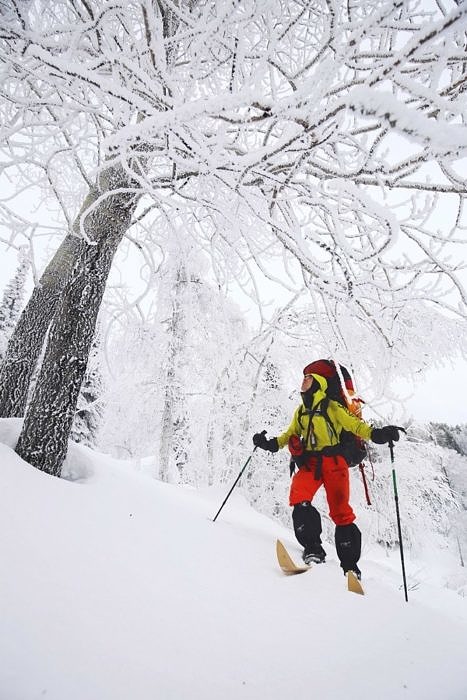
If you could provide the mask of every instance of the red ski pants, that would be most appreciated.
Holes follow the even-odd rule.
[[[326,456],[322,455],[321,478],[316,479],[316,459],[312,458],[308,466],[302,468],[293,476],[290,489],[289,504],[293,506],[304,501],[311,501],[322,484],[324,486],[329,507],[329,514],[335,525],[347,525],[353,523],[356,517],[349,503],[350,490],[349,485],[349,472],[347,463],[342,456]]]

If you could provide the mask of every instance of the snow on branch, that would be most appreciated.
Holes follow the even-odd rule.
[[[466,221],[463,206],[466,182],[461,173],[467,145],[465,118],[465,4],[366,0],[351,4],[347,2],[260,0],[253,5],[165,0],[79,3],[74,0],[38,0],[4,12],[0,51],[2,66],[0,117],[3,139],[0,149],[2,177],[8,177],[14,192],[12,207],[21,210],[21,193],[40,190],[43,203],[53,208],[59,223],[93,243],[92,220],[114,194],[130,193],[142,211],[155,211],[155,219],[134,217],[130,236],[148,252],[144,263],[155,266],[148,249],[165,250],[174,230],[181,230],[210,256],[213,276],[228,285],[231,280],[261,305],[260,278],[281,284],[292,295],[307,287],[316,312],[340,317],[340,305],[392,345],[395,340],[391,319],[408,300],[422,299],[466,318],[466,296],[455,267]],[[337,344],[343,336],[335,323]]]
[[[465,127],[459,124],[451,124],[439,118],[435,119],[426,116],[417,110],[406,106],[389,92],[381,92],[372,88],[354,87],[349,97],[349,108],[382,120],[393,129],[408,136],[418,144],[424,146],[429,144],[432,159],[448,156],[455,159],[467,156],[467,131]]]

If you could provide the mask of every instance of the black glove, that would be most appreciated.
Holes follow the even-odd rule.
[[[381,428],[374,428],[372,432],[371,439],[374,443],[379,444],[383,444],[393,442],[397,442],[399,439],[399,431],[406,432],[404,428],[396,426],[391,425],[389,426],[384,426]]]
[[[276,438],[274,437],[270,439],[266,439],[266,430],[264,430],[260,433],[256,433],[253,437],[253,442],[255,446],[260,448],[274,453],[279,450],[279,446]]]

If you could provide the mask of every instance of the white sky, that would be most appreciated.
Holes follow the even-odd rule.
[[[423,422],[426,421],[445,422],[450,424],[467,423],[467,362],[461,359],[452,367],[447,367],[443,369],[433,369],[427,375],[426,379],[421,381],[415,395],[406,404],[407,412],[412,415],[415,419]]]

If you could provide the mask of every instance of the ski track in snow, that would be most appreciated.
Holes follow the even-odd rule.
[[[409,605],[403,600],[400,577],[382,556],[366,554],[361,563],[366,596],[348,594],[330,542],[326,543],[328,562],[300,576],[285,577],[275,562],[275,539],[280,537],[298,563],[301,552],[290,531],[252,510],[238,491],[233,494],[215,524],[211,521],[226,493],[219,488],[194,490],[164,484],[135,471],[133,467],[72,444],[68,461],[79,480],[71,481],[47,476],[22,462],[9,447],[0,443],[0,548],[1,574],[0,700],[148,700],[213,699],[234,700],[282,700],[287,697],[342,698],[365,700],[465,700],[467,696],[465,653],[467,646],[467,601],[451,591],[427,583],[409,592]],[[408,557],[407,569],[416,566]]]

